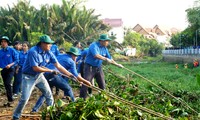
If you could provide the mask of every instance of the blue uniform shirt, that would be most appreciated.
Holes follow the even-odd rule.
[[[78,75],[76,68],[76,65],[71,56],[72,55],[66,54],[61,54],[57,56],[57,59],[60,64],[67,70],[71,72],[76,78]],[[50,69],[57,70],[53,64],[49,64],[47,67]]]
[[[79,62],[81,60],[81,53],[84,51],[78,48],[79,53],[80,55],[77,56],[76,61],[77,62]]]
[[[90,49],[86,49],[82,51],[81,55],[81,59],[84,63],[85,57],[86,57],[89,50]]]
[[[19,60],[19,54],[21,51],[14,48],[14,49],[16,52]],[[19,65],[19,61],[17,65],[16,63],[15,66]]]
[[[40,46],[35,46],[31,48],[28,52],[27,57],[26,59],[23,67],[22,70],[23,73],[28,74],[35,75],[39,73],[37,71],[36,73],[33,69],[34,66],[38,66],[42,67],[42,66],[46,67],[46,65],[48,65],[50,63],[56,64],[54,63],[58,62],[54,54],[50,51],[43,51]]]
[[[20,51],[19,56],[19,64],[18,65],[22,67],[23,67],[23,65],[25,61],[25,60],[27,57],[27,55],[28,51],[24,53],[24,51]]]
[[[8,47],[4,49],[3,47],[0,51],[0,68],[4,68],[9,64],[14,62],[14,65],[10,67],[13,68],[17,63],[18,65],[19,59],[18,54],[15,50],[15,49],[8,46]]]
[[[79,62],[77,66],[77,70],[79,74],[81,71],[81,65],[85,60],[85,58],[87,54],[89,49],[84,49],[81,53],[80,57],[81,55]]]
[[[56,44],[52,44],[51,49],[50,49],[52,53],[56,56],[58,56],[60,53],[58,48]]]
[[[111,59],[111,57],[109,53],[107,48],[103,46],[101,46],[99,41],[95,42],[94,42],[90,45],[89,50],[85,59],[85,63],[89,64],[93,66],[99,67],[103,64],[102,63],[103,60],[95,58],[96,55],[98,54],[108,58]]]

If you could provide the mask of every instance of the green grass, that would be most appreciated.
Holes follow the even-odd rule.
[[[178,69],[175,68],[175,64],[171,63],[161,62],[148,62],[142,61],[144,62],[121,62],[127,69],[116,68],[118,67],[111,65],[106,66],[106,68],[111,70],[114,74],[112,75],[116,75],[124,77],[124,82],[116,83],[113,82],[118,81],[113,79],[113,80],[107,80],[107,87],[111,86],[109,90],[121,96],[122,97],[129,99],[129,100],[134,99],[134,102],[138,100],[138,104],[140,104],[142,100],[143,101],[147,101],[144,99],[148,99],[148,104],[142,105],[148,108],[151,108],[153,104],[153,109],[162,113],[167,110],[167,114],[171,113],[173,111],[172,108],[165,110],[164,111],[165,108],[166,107],[164,103],[160,104],[162,98],[167,104],[168,102],[173,104],[173,109],[179,108],[178,109],[182,110],[182,114],[185,111],[189,112],[190,115],[196,119],[196,115],[189,110],[190,109],[185,109],[185,107],[181,104],[177,105],[178,101],[172,97],[156,86],[152,84],[154,84],[158,85],[158,86],[167,91],[174,96],[183,100],[191,107],[199,113],[200,111],[199,105],[200,99],[199,101],[200,95],[200,86],[197,82],[196,78],[196,74],[200,73],[200,67],[194,68],[190,67],[188,68],[184,68],[184,65],[180,64]],[[124,95],[124,93],[123,92],[131,91],[134,91],[134,85],[138,85],[139,92],[136,96],[132,96],[129,94]],[[120,94],[119,90],[120,91],[119,87],[118,87],[114,90],[115,85],[116,86],[122,86],[125,84],[131,84],[129,83],[133,83],[133,85],[126,85],[126,90],[121,92]],[[180,114],[176,114],[174,117],[182,116]],[[133,74],[133,72],[139,74],[140,76]],[[110,79],[107,75],[107,79]],[[117,79],[121,81],[123,80],[121,79]],[[104,73],[107,74],[106,70]],[[153,103],[150,101],[154,101]]]
[[[199,93],[200,91],[200,87],[197,83],[196,78],[196,74],[200,73],[200,67],[194,68],[188,68],[186,69],[182,66],[184,65],[179,64],[180,67],[177,69],[175,68],[175,64],[162,62],[144,63],[136,63],[124,62],[123,65],[130,70],[137,73],[156,84],[160,84],[165,88],[173,92],[180,90],[183,90],[191,92],[195,92]],[[148,86],[146,85],[151,85],[151,83],[139,77],[139,79],[137,76],[125,69],[117,68],[116,66],[110,65],[109,68],[114,72],[119,75],[126,77],[128,74],[133,76],[132,79],[136,81],[139,84],[144,87]]]

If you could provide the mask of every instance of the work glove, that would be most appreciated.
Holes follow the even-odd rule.
[[[53,69],[51,73],[55,75],[58,75],[60,73],[58,71],[54,70]]]
[[[111,59],[107,58],[106,57],[106,61],[109,63],[113,63],[113,61]]]

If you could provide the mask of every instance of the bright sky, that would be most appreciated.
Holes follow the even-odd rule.
[[[188,24],[186,18],[186,14],[185,10],[191,7],[193,7],[194,3],[195,0],[87,0],[89,1],[85,3],[87,9],[91,8],[95,9],[95,14],[101,14],[101,18],[121,18],[124,23],[124,26],[129,27],[133,27],[138,23],[145,27],[154,27],[157,23],[157,25],[169,28],[174,27],[179,28],[177,29],[182,29],[186,28]],[[50,4],[54,3],[57,4],[61,4],[63,0],[31,0],[31,5],[33,5],[37,7],[37,8],[42,4],[46,4],[46,3]],[[12,3],[16,3],[18,1],[16,0],[7,0],[0,4],[0,6],[6,6],[7,4],[12,5]]]

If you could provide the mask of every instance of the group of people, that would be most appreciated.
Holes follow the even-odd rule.
[[[119,67],[123,68],[123,65],[116,63],[111,57],[108,51],[107,47],[111,39],[105,34],[101,34],[98,40],[90,44],[89,48],[81,50],[75,46],[70,48],[70,50],[66,52],[62,49],[62,51],[58,52],[58,47],[54,44],[55,42],[47,35],[43,35],[39,37],[39,41],[36,45],[29,49],[29,45],[28,42],[24,42],[22,45],[23,50],[19,50],[9,46],[11,42],[7,36],[2,36],[0,39],[1,44],[0,57],[0,68],[2,68],[1,73],[6,91],[8,101],[7,106],[10,106],[14,100],[14,96],[20,94],[21,92],[21,96],[17,106],[13,113],[13,120],[19,119],[24,108],[27,103],[34,88],[35,87],[39,88],[42,93],[32,110],[32,112],[37,112],[42,105],[46,99],[47,106],[53,106],[54,101],[51,88],[55,86],[56,88],[64,91],[64,96],[69,96],[73,102],[75,100],[74,95],[71,87],[68,82],[69,78],[79,81],[82,85],[80,89],[80,97],[86,100],[88,88],[87,86],[92,86],[91,81],[95,78],[98,85],[100,89],[105,89],[105,83],[104,74],[102,68],[102,62],[105,61],[115,64]],[[13,75],[15,79],[13,85],[13,93],[11,84]],[[79,64],[83,67],[79,70],[76,69]],[[82,56],[84,56],[79,59],[76,58]]]
[[[22,77],[22,68],[24,61],[26,58],[27,52],[29,47],[29,43],[25,41],[26,42],[21,43],[17,41],[14,43],[13,47],[10,47],[11,43],[10,39],[6,36],[2,36],[0,39],[1,43],[0,57],[0,61],[1,75],[3,80],[4,86],[6,90],[6,94],[7,96],[8,102],[4,103],[4,106],[10,106],[16,96],[20,93]],[[12,87],[12,80],[14,76],[14,80],[13,85]]]

